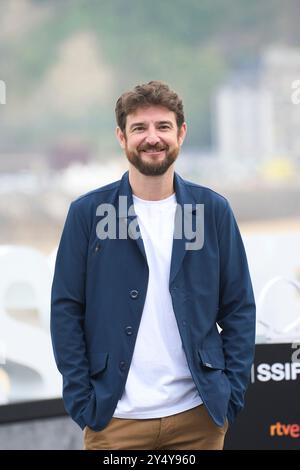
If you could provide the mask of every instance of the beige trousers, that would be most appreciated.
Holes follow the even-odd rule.
[[[166,417],[149,419],[130,419],[112,418],[106,427],[100,431],[94,431],[87,427],[84,430],[84,449],[88,450],[194,450],[223,450],[224,439],[228,426],[228,422],[222,427],[217,426],[208,413],[204,405],[200,405],[189,410]]]

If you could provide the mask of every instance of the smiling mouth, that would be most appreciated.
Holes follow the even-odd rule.
[[[158,150],[152,149],[154,150],[143,150],[142,152],[149,155],[157,155],[165,151],[165,149]]]

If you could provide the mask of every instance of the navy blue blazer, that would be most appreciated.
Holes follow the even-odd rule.
[[[97,207],[104,203],[112,204],[116,209],[119,221],[127,226],[136,217],[134,213],[127,217],[119,211],[119,196],[128,196],[128,206],[133,205],[132,192],[127,171],[120,180],[90,192],[78,198],[70,206],[58,249],[51,298],[51,334],[54,353],[57,366],[63,377],[63,397],[66,410],[82,429],[87,426],[96,431],[104,429],[112,417],[118,401],[122,396],[130,366],[145,301],[149,272],[142,238],[108,238],[100,240],[95,229],[102,216],[97,215]],[[174,181],[177,203],[181,206],[189,204],[194,215],[196,204],[204,204],[204,243],[202,248],[197,250],[186,250],[186,236],[173,240],[169,289],[183,347],[192,377],[206,408],[216,424],[222,427],[227,417],[230,424],[244,405],[244,394],[248,384],[254,354],[255,334],[255,302],[243,243],[232,211],[226,199],[212,190],[184,180],[175,172]]]

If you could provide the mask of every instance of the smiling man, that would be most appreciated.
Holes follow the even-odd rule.
[[[255,305],[244,247],[234,216],[226,199],[212,190],[184,180],[173,169],[187,131],[181,98],[163,82],[152,81],[122,95],[116,103],[117,137],[128,159],[129,169],[120,180],[85,194],[71,204],[59,246],[52,289],[51,331],[55,358],[63,379],[63,393],[66,410],[84,431],[85,449],[159,449],[180,450],[222,449],[227,428],[243,407],[254,351],[255,325]],[[203,234],[203,243],[192,248],[186,227],[189,223]],[[98,229],[106,225],[105,212],[113,208],[114,220],[109,221],[120,230],[104,232]],[[130,209],[125,214],[122,205],[124,199]],[[139,236],[131,236],[133,223]]]

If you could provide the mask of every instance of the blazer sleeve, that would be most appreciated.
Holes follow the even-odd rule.
[[[228,202],[219,229],[220,277],[220,293],[218,318],[217,322],[222,329],[221,333],[226,364],[226,374],[230,382],[232,391],[229,403],[227,417],[230,424],[234,421],[236,414],[244,407],[244,395],[249,382],[255,347],[255,319],[256,313],[255,302],[246,255],[242,239],[233,213]]]
[[[66,410],[77,424],[83,429],[85,425],[83,417],[83,412],[91,397],[92,389],[89,378],[89,366],[87,357],[84,330],[86,261],[88,248],[88,227],[80,213],[75,200],[70,206],[59,245],[57,255],[51,294],[51,320],[50,324],[51,336],[55,360],[58,368],[63,378],[63,397]]]

